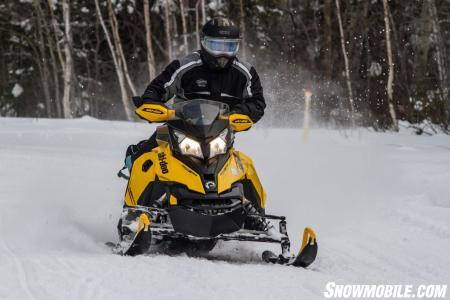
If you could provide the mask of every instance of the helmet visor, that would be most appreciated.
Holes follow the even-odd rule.
[[[231,56],[235,56],[238,51],[239,47],[239,39],[223,39],[204,37],[202,40],[202,44],[205,49],[211,54],[217,56],[222,55]]]

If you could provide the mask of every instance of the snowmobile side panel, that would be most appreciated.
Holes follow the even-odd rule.
[[[126,190],[125,195],[125,201],[126,205],[130,206],[134,206],[138,204],[138,200],[145,189],[151,181],[155,180],[155,163],[156,159],[155,154],[156,153],[150,152],[143,154],[134,161],[130,176]]]
[[[154,149],[152,153],[155,153],[156,159],[156,165],[155,172],[158,177],[159,181],[176,182],[186,186],[191,190],[202,194],[206,193],[203,185],[202,180],[200,175],[185,164],[173,156],[172,152],[168,144],[161,144],[160,146]]]
[[[245,173],[244,169],[239,167],[235,157],[235,155],[230,155],[227,161],[217,175],[217,190],[219,194],[231,189],[232,185],[236,182],[241,180],[245,178]]]
[[[135,206],[148,185],[158,177],[158,181],[177,182],[185,186],[190,190],[203,194],[205,193],[201,178],[197,173],[182,162],[172,156],[171,150],[167,143],[166,144],[162,144],[151,152],[144,153],[134,161],[129,182],[126,190],[125,199],[126,206]]]
[[[235,156],[237,159],[238,165],[242,165],[245,171],[245,177],[251,181],[255,189],[258,194],[260,201],[260,207],[264,209],[266,204],[266,194],[258,176],[255,168],[252,159],[243,153],[239,151],[234,151]]]
[[[234,150],[230,150],[231,154],[228,160],[221,169],[218,173],[217,178],[217,188],[219,194],[230,189],[234,183],[241,180],[246,179],[250,180],[254,187],[259,197],[259,204],[261,208],[265,208],[266,198],[266,194],[264,190],[254,167],[253,162],[249,157],[242,153]]]

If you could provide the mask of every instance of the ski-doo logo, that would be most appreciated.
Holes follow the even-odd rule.
[[[168,163],[166,161],[166,157],[165,153],[159,153],[158,156],[159,162],[161,169],[161,170],[163,174],[167,174],[169,172],[168,167]]]
[[[250,121],[246,119],[236,119],[232,121],[234,122],[232,123],[250,123]]]
[[[148,108],[145,108],[141,109],[145,112],[147,112],[157,114],[163,114],[165,113],[160,110],[152,108],[146,107]]]

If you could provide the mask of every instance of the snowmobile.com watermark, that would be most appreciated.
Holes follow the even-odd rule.
[[[325,291],[323,294],[325,298],[364,299],[364,298],[371,299],[406,299],[410,298],[425,299],[445,299],[447,292],[447,285],[420,285],[416,286],[412,285],[365,285],[343,284],[337,284],[334,282],[328,282],[325,287]]]

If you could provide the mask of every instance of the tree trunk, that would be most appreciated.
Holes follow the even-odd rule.
[[[200,43],[199,22],[199,8],[200,0],[197,0],[195,7],[195,23],[196,33],[197,49],[200,49]]]
[[[73,75],[73,64],[71,46],[72,48],[72,36],[70,18],[70,6],[67,0],[62,0],[62,4],[64,25],[64,53],[65,59],[64,78],[63,105],[64,118],[72,118],[71,105],[71,95]]]
[[[50,31],[49,26],[48,28],[47,23],[44,27],[44,29],[48,45],[50,57],[51,64],[50,64],[52,72],[53,81],[54,95],[53,100],[56,105],[56,117],[61,118],[62,116],[62,110],[60,98],[59,76],[58,71],[58,64],[54,52],[56,48],[55,43],[56,41],[53,40]],[[51,24],[51,19],[50,22]]]
[[[122,103],[124,107],[126,117],[128,121],[132,120],[131,108],[128,94],[126,89],[124,76],[122,66],[117,56],[116,51],[113,44],[112,44],[109,32],[105,24],[99,5],[98,0],[95,0],[95,4],[97,12],[98,17],[110,50],[115,68],[119,83],[121,94]]]
[[[246,43],[245,39],[246,39],[245,17],[244,5],[243,0],[239,0],[239,7],[240,11],[239,16],[239,25],[241,33],[241,38],[242,36],[243,43],[241,43],[242,49],[242,57],[244,61],[247,59],[246,52],[246,46],[245,48]]]
[[[397,118],[393,102],[393,87],[394,71],[394,67],[392,55],[392,51],[390,35],[389,14],[389,8],[387,0],[383,0],[384,16],[385,30],[386,40],[386,44],[389,68],[388,79],[386,88],[388,97],[388,101],[389,111],[391,118],[394,130],[399,131]]]
[[[205,0],[200,0],[201,19],[201,26],[203,26],[206,22],[206,13],[205,4]]]
[[[34,6],[36,10],[37,16],[37,29],[39,41],[39,51],[41,55],[40,61],[41,63],[39,64],[41,72],[41,81],[45,99],[46,114],[48,118],[52,118],[51,99],[49,84],[49,71],[46,51],[45,46],[44,35],[43,28],[47,25],[42,23],[46,22],[45,21],[41,7],[39,1],[34,0]]]
[[[428,88],[422,86],[427,79],[428,75],[429,60],[429,53],[431,45],[430,37],[432,34],[432,26],[429,15],[429,11],[427,2],[423,0],[420,16],[417,21],[417,29],[415,33],[417,34],[417,41],[414,48],[414,60],[415,60],[413,64],[414,70],[413,76],[415,77],[416,85],[419,86],[419,92]]]
[[[56,104],[56,117],[61,118],[63,114],[62,109],[62,107],[60,99],[60,89],[57,62],[55,55],[54,50],[55,47],[54,42],[51,38],[50,34],[47,34],[47,38],[49,46],[49,50],[52,68],[52,72],[54,88],[54,100]]]
[[[54,43],[56,50],[59,62],[60,63],[63,74],[65,73],[65,68],[66,68],[58,36],[59,30],[56,19],[53,12],[53,0],[48,0],[48,3],[51,21],[53,30],[54,38]],[[64,105],[61,98],[60,97],[59,85],[59,81],[58,79],[57,87],[55,87],[55,95],[57,104],[58,116],[59,117],[64,117]],[[53,67],[56,68],[56,65]]]
[[[328,79],[331,79],[333,74],[332,51],[333,44],[332,41],[332,31],[333,31],[332,27],[331,14],[332,0],[325,0],[324,13],[324,18],[326,26],[326,43],[325,41],[326,46],[325,65],[327,69],[326,73]]]
[[[441,92],[443,101],[445,106],[450,107],[450,99],[448,99],[449,93],[449,86],[448,77],[446,65],[446,60],[445,45],[442,38],[441,33],[436,7],[435,0],[428,0],[429,11],[432,23],[433,39],[435,44],[436,54],[436,58],[438,69],[439,79]],[[447,119],[448,117],[449,111],[445,112]],[[448,119],[445,121],[448,122]]]
[[[170,10],[169,3],[167,0],[164,5],[164,9],[165,29],[165,33],[167,52],[169,61],[170,63],[173,59],[172,52],[172,39],[171,35],[170,16]]]
[[[100,72],[99,63],[99,54],[101,43],[102,41],[100,37],[100,33],[101,29],[98,28],[102,25],[100,25],[99,19],[97,16],[96,20],[95,29],[95,40],[94,57],[93,55],[94,63],[94,72],[95,92],[90,96],[93,98],[94,102],[94,106],[93,110],[94,112],[93,116],[97,118],[99,117],[99,98],[97,94],[94,93],[99,90],[99,80],[98,80]]]
[[[354,104],[352,88],[351,80],[350,75],[349,65],[347,53],[345,45],[345,37],[343,28],[339,1],[341,0],[336,0],[336,8],[338,20],[340,34],[340,38],[343,56],[344,57],[345,69],[345,73],[348,92],[349,101],[350,109],[350,117],[352,124],[353,128],[355,124],[354,117]]]
[[[400,72],[402,79],[397,81],[398,84],[404,88],[407,93],[407,99],[409,100],[411,97],[410,84],[407,72],[407,67],[406,56],[404,47],[400,47],[398,30],[396,30],[396,26],[391,12],[389,12],[389,19],[390,29],[393,35],[393,39],[395,47],[397,51],[393,50],[393,52],[397,54],[397,58],[400,64]]]
[[[178,22],[176,14],[172,14],[170,15],[171,23],[171,28],[172,36],[173,36],[175,40],[176,46],[178,45],[177,43],[177,39],[179,36],[178,25],[177,20]]]
[[[145,24],[146,36],[147,56],[147,60],[149,75],[149,81],[153,79],[155,76],[155,65],[153,49],[152,41],[151,36],[151,28],[150,11],[149,0],[144,0],[144,14]]]
[[[189,53],[188,41],[187,34],[187,28],[185,11],[185,7],[184,0],[180,0],[180,10],[182,23],[182,27],[183,41],[184,45],[185,55],[188,55]]]
[[[111,25],[113,35],[113,39],[115,46],[115,48],[119,62],[122,66],[124,75],[131,91],[134,96],[138,94],[137,93],[135,87],[129,75],[127,64],[124,53],[118,29],[118,24],[116,16],[114,10],[112,6],[112,1],[108,0],[108,13]]]

